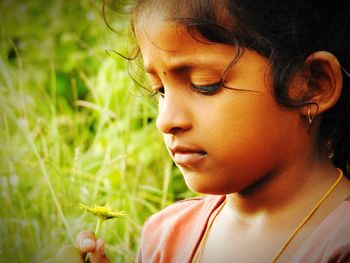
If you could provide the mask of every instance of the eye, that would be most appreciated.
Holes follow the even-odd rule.
[[[162,87],[154,89],[153,94],[152,92],[151,97],[153,97],[158,99],[159,97],[163,98],[165,94],[165,90],[164,87]]]
[[[199,93],[203,95],[209,96],[214,94],[223,86],[222,81],[219,82],[214,84],[212,84],[203,86],[191,84],[191,88],[194,92]]]

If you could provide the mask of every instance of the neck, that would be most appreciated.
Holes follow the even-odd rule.
[[[310,160],[310,158],[305,158],[288,166],[285,168],[264,177],[265,178],[246,189],[238,193],[227,195],[227,202],[226,209],[235,215],[240,217],[247,221],[273,216],[289,215],[288,211],[292,212],[301,208],[301,206],[305,206],[306,211],[309,205],[317,201],[327,190],[335,179],[337,178],[338,172],[326,156],[317,160]]]

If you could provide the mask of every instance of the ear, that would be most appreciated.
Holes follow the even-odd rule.
[[[337,58],[332,53],[325,51],[318,51],[308,57],[305,62],[306,69],[308,73],[305,84],[310,95],[310,105],[301,108],[301,114],[305,116],[311,115],[314,116],[320,113],[322,113],[333,107],[337,102],[341,94],[343,81],[341,72],[341,68]],[[311,106],[315,104],[315,107]]]

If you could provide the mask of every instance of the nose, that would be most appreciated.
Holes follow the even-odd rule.
[[[157,128],[161,133],[166,134],[177,134],[189,130],[192,126],[190,110],[189,108],[190,104],[189,105],[181,94],[172,93],[168,92],[159,102],[159,111],[156,123]]]

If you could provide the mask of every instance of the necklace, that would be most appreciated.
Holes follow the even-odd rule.
[[[208,237],[209,231],[215,219],[224,206],[226,202],[226,198],[215,210],[209,218],[208,221],[207,226],[203,235],[202,239],[200,240],[200,244],[199,244],[191,261],[191,263],[195,263],[198,262],[199,258],[205,243]]]
[[[281,247],[274,257],[271,262],[276,263],[278,259],[296,235],[308,221],[316,211],[322,204],[327,198],[339,183],[341,180],[343,176],[343,172],[339,169],[338,168],[339,174],[339,175],[337,179],[336,180],[318,202],[307,215],[303,220],[296,228]],[[209,231],[215,219],[223,207],[225,203],[225,200],[214,212],[210,217],[208,223],[207,227],[201,240],[199,245],[196,250],[191,262],[197,262],[201,253],[202,250],[205,242],[208,236]]]
[[[278,252],[276,254],[272,260],[272,263],[276,263],[278,259],[292,240],[312,216],[321,205],[335,188],[341,180],[343,176],[343,172],[339,169],[338,168],[339,174],[339,175],[337,179],[336,180],[318,202],[307,215],[303,220],[292,233],[282,246]]]

